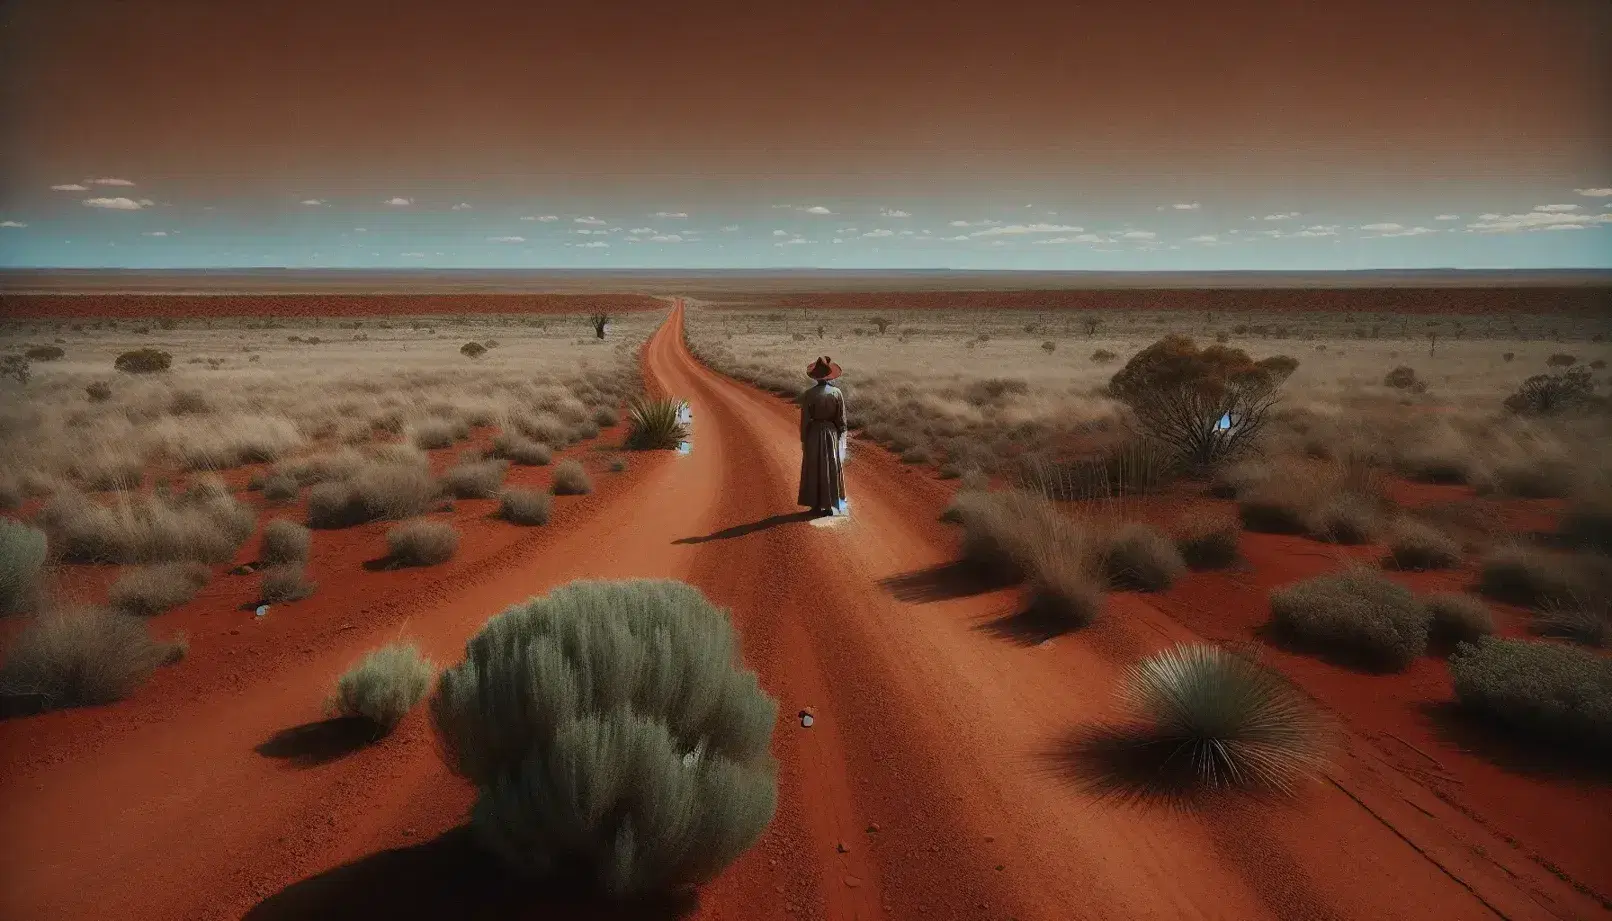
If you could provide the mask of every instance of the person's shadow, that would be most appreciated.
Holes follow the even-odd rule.
[[[648,903],[614,903],[570,885],[521,880],[505,872],[493,857],[475,846],[466,827],[457,828],[419,845],[383,851],[295,883],[261,901],[243,916],[243,921],[347,921],[358,918],[383,918],[387,921],[539,921],[669,921],[689,916],[697,905],[697,896],[687,892]]]
[[[731,539],[789,524],[809,522],[817,517],[811,510],[792,513],[775,515],[753,522],[734,526],[703,536],[679,538],[672,543],[681,545],[698,544],[714,541]]]

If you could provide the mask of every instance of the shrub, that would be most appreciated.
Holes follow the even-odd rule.
[[[1041,348],[1049,354],[1053,353],[1056,349],[1056,342],[1052,340],[1046,340],[1041,344]]]
[[[1233,565],[1239,559],[1239,522],[1230,515],[1194,515],[1183,520],[1176,536],[1176,547],[1184,562],[1193,569],[1206,569],[1223,568]]]
[[[49,708],[103,704],[122,699],[151,676],[157,668],[183,658],[184,642],[162,643],[152,639],[144,619],[97,609],[54,611],[35,618],[19,632],[0,667],[0,695],[38,695]]]
[[[1468,595],[1456,593],[1437,593],[1425,597],[1423,601],[1429,613],[1430,625],[1430,639],[1444,646],[1448,647],[1460,642],[1476,642],[1479,638],[1493,634],[1496,628],[1490,610],[1481,600]]]
[[[413,644],[396,643],[372,651],[338,679],[336,693],[329,705],[329,710],[339,716],[366,719],[384,733],[390,732],[425,695],[435,674],[435,668]]]
[[[1510,363],[1515,359],[1515,352],[1506,352],[1501,355],[1503,362]]]
[[[318,586],[308,578],[304,562],[294,561],[268,567],[263,572],[260,585],[260,601],[267,603],[288,603],[301,600],[312,595]]]
[[[679,420],[684,401],[674,398],[634,400],[629,406],[628,417],[628,432],[625,442],[626,447],[637,450],[676,449],[688,436],[688,432]]]
[[[1426,651],[1429,615],[1424,605],[1405,588],[1376,574],[1357,569],[1311,578],[1271,592],[1270,599],[1273,626],[1301,646],[1378,670],[1401,671]]]
[[[617,473],[625,472],[628,468],[628,463],[625,458],[619,457],[611,458],[608,468],[610,472]]]
[[[273,474],[263,480],[262,487],[264,499],[270,502],[294,502],[300,494],[300,486],[296,479],[280,474]]]
[[[443,490],[456,499],[478,499],[495,498],[503,484],[508,464],[501,460],[482,461],[461,463],[446,471],[442,478]]]
[[[1210,482],[1209,493],[1214,497],[1226,499],[1238,498],[1271,478],[1272,473],[1269,467],[1262,462],[1244,461],[1217,468]]]
[[[1259,788],[1288,792],[1301,777],[1318,772],[1324,764],[1325,723],[1308,699],[1281,675],[1244,656],[1210,645],[1182,645],[1150,655],[1127,669],[1122,686],[1122,696],[1135,722],[1120,737],[1134,747],[1130,755],[1144,759],[1154,772],[1152,783],[1180,788]]]
[[[567,459],[556,465],[552,480],[551,489],[554,495],[578,495],[591,493],[593,486],[582,465],[574,459]]]
[[[38,600],[37,594],[43,567],[48,555],[48,540],[44,532],[9,518],[0,518],[0,616],[15,613],[31,608]]]
[[[520,435],[506,433],[495,437],[493,444],[493,455],[519,465],[534,466],[544,466],[552,462],[552,450],[548,445],[528,439]]]
[[[1146,433],[1170,445],[1187,465],[1206,471],[1244,451],[1262,430],[1286,375],[1266,364],[1255,362],[1243,351],[1214,344],[1201,350],[1190,338],[1170,335],[1139,352],[1109,381],[1109,393],[1132,410]],[[1220,428],[1222,421],[1230,419],[1230,427]]]
[[[1461,557],[1461,547],[1459,543],[1441,531],[1427,524],[1411,519],[1402,519],[1393,525],[1389,539],[1388,563],[1400,569],[1411,570],[1445,569],[1459,564]]]
[[[1560,534],[1568,542],[1578,547],[1612,555],[1612,499],[1604,495],[1583,497],[1571,503],[1565,511],[1560,522]]]
[[[419,449],[427,450],[451,447],[461,435],[459,427],[452,421],[438,418],[431,418],[416,421],[411,428],[411,443]]]
[[[1096,363],[1102,364],[1111,362],[1118,358],[1117,354],[1109,350],[1099,348],[1092,353],[1091,360]]]
[[[1395,389],[1404,390],[1412,389],[1418,382],[1415,370],[1407,366],[1397,366],[1384,377],[1383,385]]]
[[[1570,354],[1562,353],[1554,353],[1547,360],[1547,365],[1551,367],[1561,367],[1565,368],[1573,366],[1577,363],[1577,357]]]
[[[1509,546],[1493,550],[1482,560],[1479,578],[1479,589],[1482,594],[1495,600],[1527,607],[1541,608],[1553,604],[1567,604],[1592,593],[1591,580],[1582,561],[1571,556],[1519,546]]]
[[[552,500],[548,494],[534,490],[522,489],[507,489],[502,493],[500,500],[499,517],[512,523],[524,525],[546,525],[551,517]]]
[[[471,341],[462,345],[459,350],[461,354],[473,359],[481,357],[488,349],[482,343]]]
[[[1577,470],[1572,462],[1558,458],[1530,458],[1530,459],[1500,464],[1492,472],[1492,476],[1485,486],[1502,494],[1524,498],[1565,498],[1573,492],[1578,480]]]
[[[594,409],[591,418],[593,423],[602,427],[616,426],[620,421],[620,415],[614,407],[608,406],[601,406]]]
[[[1169,588],[1186,570],[1186,564],[1177,548],[1167,535],[1152,526],[1135,522],[1122,525],[1108,540],[1104,550],[1103,565],[1110,583],[1117,586],[1147,591],[1157,591]]]
[[[1095,457],[1081,458],[1066,464],[1052,464],[1032,458],[1021,462],[1021,470],[1015,478],[1017,488],[1037,493],[1047,498],[1067,501],[1145,495],[1156,491],[1174,481],[1178,473],[1170,448],[1148,438],[1128,438],[1106,448]]]
[[[308,498],[308,525],[317,528],[343,528],[378,520],[399,520],[423,513],[438,496],[438,486],[426,469],[410,464],[378,463],[364,469],[353,480],[318,484],[310,491]]]
[[[1551,415],[1579,408],[1589,403],[1595,392],[1589,369],[1574,368],[1563,373],[1533,375],[1525,380],[1518,390],[1504,401],[1505,409],[1519,415]]]
[[[100,505],[79,492],[61,492],[47,501],[38,518],[60,556],[71,562],[119,563],[147,563],[189,560],[213,564],[228,562],[256,529],[256,513],[230,496],[171,500],[154,496],[120,497],[110,505]]]
[[[1309,513],[1314,496],[1306,491],[1306,484],[1290,479],[1270,479],[1250,489],[1239,498],[1238,509],[1241,522],[1246,529],[1257,532],[1283,534],[1303,534],[1309,530]]]
[[[1605,647],[1612,644],[1612,608],[1604,598],[1576,597],[1567,602],[1550,602],[1544,605],[1534,619],[1533,630],[1541,635],[1564,638],[1583,645],[1594,647]]]
[[[58,346],[52,345],[30,347],[24,352],[24,356],[31,361],[53,361],[62,359],[65,354],[64,350]]]
[[[87,397],[90,402],[104,402],[110,399],[112,395],[112,391],[110,385],[104,382],[93,382],[85,387]]]
[[[205,565],[193,562],[159,564],[129,571],[120,576],[110,588],[108,605],[115,610],[136,616],[153,616],[191,601],[211,579],[211,570]]]
[[[1348,545],[1356,545],[1372,542],[1378,528],[1376,511],[1359,496],[1348,493],[1340,493],[1325,499],[1307,515],[1307,531],[1313,539]]]
[[[406,522],[391,529],[386,535],[391,560],[402,565],[417,566],[437,565],[451,560],[458,547],[459,539],[457,531],[450,525],[444,522],[424,520]]]
[[[1484,720],[1574,748],[1601,753],[1612,750],[1612,660],[1589,651],[1547,642],[1492,638],[1460,646],[1448,661],[1455,693],[1460,705]]]
[[[1028,559],[1028,604],[1023,616],[1036,624],[1046,634],[1059,634],[1084,628],[1096,620],[1102,610],[1105,599],[1102,584],[1091,574],[1089,565],[1079,554],[1059,551],[1057,546],[1032,549]]]
[[[755,843],[772,818],[776,804],[776,770],[768,751],[777,707],[741,665],[728,617],[690,586],[668,581],[576,582],[498,614],[466,645],[466,660],[441,674],[430,708],[448,764],[480,789],[471,818],[472,832],[498,859],[529,877],[579,872],[610,895],[621,897],[687,888],[710,879]]]
[[[125,373],[136,374],[167,372],[173,363],[171,353],[151,348],[143,348],[124,352],[117,356],[114,363],[115,370]]]
[[[991,493],[966,490],[955,495],[953,502],[957,517],[963,527],[962,558],[988,579],[1012,584],[1034,574],[1037,568],[1080,570],[1092,575],[1100,570],[1098,557],[1086,532],[1063,515],[1052,502],[1023,492]]]
[[[311,549],[311,533],[306,527],[287,519],[276,519],[265,526],[262,532],[259,562],[272,565],[308,561]]]

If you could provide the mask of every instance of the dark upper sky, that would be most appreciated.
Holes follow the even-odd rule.
[[[1033,202],[1037,221],[1112,238],[1135,227],[1178,245],[1276,211],[1309,226],[1429,225],[1438,213],[1518,215],[1552,203],[1600,217],[1606,198],[1577,196],[1612,184],[1612,3],[1601,0],[1302,0],[1070,2],[983,0],[845,3],[552,3],[167,0],[13,0],[4,16],[0,216],[99,246],[107,217],[152,219],[82,204],[109,191],[51,191],[95,178],[125,178],[171,230],[194,218],[308,239],[351,230],[390,197],[406,197],[417,212],[468,203],[477,223],[430,222],[432,233],[464,229],[477,240],[522,234],[510,221],[539,212],[602,217],[628,231],[660,211],[686,212],[709,233],[733,221],[758,245],[777,228],[826,246],[833,229],[774,222],[778,205],[825,206],[867,233],[883,209],[906,210],[937,235],[953,220],[1016,220],[1008,210]],[[308,224],[295,202],[326,201],[323,222]],[[1584,233],[1542,235],[1605,240],[1612,232],[1597,218]]]

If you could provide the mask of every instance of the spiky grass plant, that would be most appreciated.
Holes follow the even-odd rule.
[[[562,461],[555,467],[551,483],[551,491],[556,495],[579,495],[591,493],[593,488],[591,480],[580,463],[574,459],[567,459]]]
[[[526,876],[545,877],[578,872],[609,895],[627,897],[683,889],[710,879],[752,845],[770,821],[777,801],[775,766],[768,751],[777,705],[760,687],[754,673],[743,668],[728,615],[687,584],[659,580],[572,583],[494,616],[467,645],[465,661],[443,672],[429,706],[449,766],[480,789],[471,819],[472,833],[502,862]]]
[[[265,603],[288,603],[301,600],[312,595],[318,586],[307,577],[305,563],[297,561],[271,566],[263,571],[260,587],[259,600]]]
[[[37,590],[48,553],[48,540],[44,532],[10,518],[0,518],[0,615],[15,613],[30,607],[37,599]]]
[[[459,535],[452,525],[445,522],[425,520],[412,520],[399,525],[389,530],[386,536],[391,560],[401,565],[412,566],[426,566],[444,563],[451,559],[458,549]]]
[[[686,402],[676,397],[637,399],[628,405],[628,433],[624,446],[636,450],[676,449],[688,436],[688,432],[680,420],[681,411]]]
[[[1159,591],[1169,588],[1187,569],[1186,563],[1170,538],[1158,529],[1141,522],[1129,522],[1120,526],[1107,538],[1103,553],[1103,566],[1112,585],[1144,591]]]
[[[361,718],[373,724],[380,734],[389,733],[425,695],[436,672],[435,668],[412,643],[396,643],[372,651],[338,679],[336,692],[327,709],[339,716]]]
[[[193,562],[158,564],[128,571],[121,575],[109,589],[108,605],[117,611],[138,616],[154,616],[191,601],[211,579],[211,571],[207,565]]]
[[[183,659],[186,643],[181,639],[165,643],[154,640],[143,618],[96,609],[73,609],[47,612],[32,620],[15,638],[0,669],[0,695],[37,695],[48,709],[109,703],[124,698],[162,666]]]
[[[277,519],[265,525],[261,538],[259,561],[264,564],[275,565],[308,561],[311,551],[311,533],[308,528],[296,522],[284,519]]]
[[[1460,563],[1462,546],[1457,541],[1431,525],[1408,518],[1397,521],[1391,528],[1388,543],[1389,549],[1385,561],[1388,565],[1405,570],[1426,570],[1445,569]]]
[[[514,524],[534,526],[547,524],[550,519],[552,506],[552,500],[548,493],[526,489],[505,489],[500,498],[499,517]]]
[[[1184,644],[1154,654],[1132,665],[1124,675],[1122,698],[1137,722],[1133,736],[1138,748],[1150,749],[1161,780],[1185,781],[1201,789],[1254,788],[1291,792],[1299,779],[1316,772],[1324,765],[1324,724],[1309,700],[1282,676],[1250,659],[1212,645]]]

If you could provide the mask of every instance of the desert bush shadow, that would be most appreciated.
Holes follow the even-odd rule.
[[[1268,622],[1253,628],[1254,636],[1275,648],[1288,653],[1310,657],[1340,668],[1371,675],[1387,675],[1404,670],[1382,662],[1368,653],[1357,650],[1308,641],[1273,623]]]
[[[445,918],[473,921],[669,921],[690,916],[698,902],[691,892],[648,903],[611,903],[572,884],[524,881],[507,874],[488,854],[474,845],[467,827],[459,827],[422,844],[383,851],[295,883],[261,901],[243,916],[243,921],[345,921],[373,916],[394,921],[440,921]]]
[[[262,756],[286,761],[305,767],[315,766],[333,761],[352,753],[378,739],[382,731],[373,722],[357,717],[337,717],[307,723],[282,730],[254,748]]]
[[[784,514],[778,514],[756,521],[730,527],[704,536],[688,537],[677,539],[672,543],[680,545],[699,544],[714,541],[731,539],[793,523],[802,523],[810,521],[816,516],[810,510]]]
[[[880,585],[898,600],[909,603],[926,603],[951,600],[985,594],[1011,587],[1013,581],[990,574],[981,567],[966,561],[955,561],[881,579]]]
[[[1068,634],[1077,632],[1083,628],[1073,625],[1053,612],[1032,602],[1008,613],[1000,615],[976,625],[974,629],[1020,646],[1033,647]]]
[[[1464,708],[1456,701],[1424,702],[1419,708],[1438,739],[1443,743],[1475,755],[1509,772],[1543,778],[1587,783],[1600,786],[1612,786],[1612,761],[1607,761],[1607,754],[1573,749],[1508,726],[1487,722]]]
[[[1189,756],[1181,752],[1178,744],[1153,740],[1146,727],[1114,723],[1102,723],[1077,729],[1063,737],[1039,756],[1043,767],[1052,776],[1093,799],[1138,808],[1151,808],[1178,813],[1194,813],[1212,810],[1236,801],[1277,799],[1276,792],[1259,789],[1220,789],[1204,787]]]

